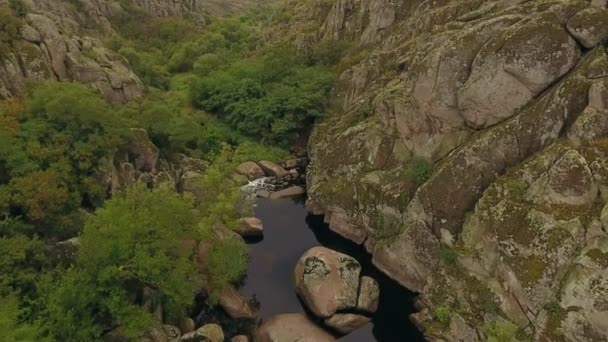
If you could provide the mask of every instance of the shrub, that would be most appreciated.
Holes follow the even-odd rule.
[[[438,322],[445,325],[449,324],[449,323],[451,319],[451,312],[449,308],[447,307],[442,307],[444,306],[436,308],[433,312],[433,319]]]
[[[419,186],[423,184],[432,176],[433,170],[433,164],[426,159],[419,157],[414,157],[407,163],[405,172],[407,177],[414,182]]]
[[[488,338],[488,342],[515,342],[519,341],[517,338],[518,327],[514,324],[510,322],[505,320],[501,319],[484,324],[483,330],[486,334]]]

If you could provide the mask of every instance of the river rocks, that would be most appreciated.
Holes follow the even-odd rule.
[[[341,334],[344,335],[348,334],[364,326],[370,322],[371,318],[362,315],[356,314],[351,314],[348,313],[344,314],[336,314],[329,318],[324,321],[326,325]]]
[[[347,334],[368,323],[370,319],[362,313],[373,314],[377,308],[379,296],[379,287],[374,279],[367,277],[360,278],[361,266],[355,259],[347,255],[322,247],[315,247],[306,252],[300,259],[294,271],[294,279],[296,292],[310,311],[319,317],[324,318],[325,324],[342,334]],[[349,311],[357,311],[361,313],[350,313]]]
[[[337,340],[334,337],[310,321],[302,314],[281,314],[274,317],[264,323],[257,331],[255,337],[255,342],[333,342]]]
[[[273,162],[269,161],[259,161],[259,166],[265,171],[268,176],[270,176],[278,178],[282,178],[288,175],[288,173],[284,168],[277,164]]]
[[[255,310],[250,303],[249,300],[239,293],[235,288],[230,287],[224,291],[220,297],[219,302],[220,307],[233,319],[253,319],[257,316]]]
[[[339,253],[323,247],[314,247],[305,253],[298,262],[294,271],[294,279],[296,292],[312,312],[319,317],[330,317],[337,311],[356,307],[361,267],[355,259],[347,255]]]
[[[180,341],[189,342],[224,342],[224,334],[222,329],[220,325],[214,324],[207,324],[193,332],[186,334],[181,337]]]
[[[372,278],[366,276],[362,276],[361,280],[358,299],[356,309],[371,314],[375,313],[378,307],[379,302],[380,290],[377,282]]]
[[[242,218],[240,221],[239,226],[236,230],[237,233],[244,237],[248,238],[263,237],[263,224],[261,220],[257,218],[253,217],[249,217],[247,218]]]
[[[271,199],[278,199],[294,197],[302,195],[306,193],[306,189],[300,186],[291,186],[293,187],[286,188],[286,189],[271,193],[270,196]]]
[[[266,175],[263,169],[257,164],[253,162],[249,161],[238,165],[236,171],[240,174],[246,176],[251,180],[253,180],[265,177]]]

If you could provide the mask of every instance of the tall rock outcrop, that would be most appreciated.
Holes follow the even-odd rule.
[[[608,236],[602,213],[606,201],[608,153],[607,134],[608,30],[608,9],[603,1],[565,0],[520,1],[516,0],[374,1],[338,0],[292,3],[293,18],[275,30],[304,48],[328,39],[354,42],[357,53],[346,57],[331,100],[331,116],[316,127],[309,144],[311,163],[308,174],[309,208],[316,213],[325,212],[331,229],[364,245],[373,255],[373,264],[406,287],[420,293],[421,311],[412,317],[430,339],[453,341],[486,340],[503,332],[514,339],[590,341],[608,339],[608,319],[605,241]]]
[[[219,16],[233,14],[248,8],[259,0],[239,0],[223,2],[216,0],[132,0],[125,2],[114,0],[18,0],[17,3],[22,4],[26,13],[14,13],[9,10],[10,5],[8,0],[0,0],[0,24],[7,33],[4,21],[10,20],[10,25],[13,30],[3,40],[0,53],[0,99],[15,96],[23,91],[27,81],[51,80],[56,81],[74,81],[92,86],[97,89],[111,102],[124,102],[142,97],[143,93],[143,85],[139,78],[134,74],[125,58],[105,47],[101,39],[113,32],[111,18],[124,14],[128,10],[142,11],[154,17],[185,16],[204,23],[206,15]],[[94,37],[88,36],[94,32]]]

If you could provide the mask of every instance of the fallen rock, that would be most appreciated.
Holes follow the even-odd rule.
[[[306,193],[306,189],[300,186],[294,186],[286,189],[275,192],[270,194],[270,198],[273,199],[277,199],[294,197],[302,195]]]
[[[259,161],[259,166],[265,171],[268,176],[273,176],[279,178],[285,177],[288,173],[284,168],[277,164],[273,162],[269,161]]]
[[[341,334],[345,335],[350,333],[364,326],[370,322],[371,318],[362,315],[346,313],[347,314],[336,314],[329,318],[325,320],[325,324],[330,327],[334,329]]]
[[[266,175],[263,169],[258,164],[254,162],[249,161],[241,164],[237,166],[236,171],[239,174],[246,176],[251,180],[253,180],[265,177]]]
[[[332,316],[337,310],[356,308],[361,267],[357,260],[347,255],[322,247],[314,247],[306,252],[299,260],[294,271],[295,291],[305,304],[316,316],[324,318]]]
[[[222,308],[231,318],[236,319],[254,319],[256,315],[255,309],[251,305],[247,299],[242,295],[241,295],[235,288],[231,287],[224,291],[219,300],[219,304]]]
[[[257,218],[253,217],[248,217],[240,219],[240,224],[236,231],[239,234],[244,237],[259,237],[263,236],[263,224],[261,220]]]
[[[249,342],[249,338],[247,336],[243,335],[239,335],[234,337],[231,339],[231,342]]]
[[[207,324],[193,332],[186,334],[181,337],[181,341],[190,342],[224,342],[224,334],[222,329],[220,325],[214,324]]]
[[[302,314],[280,314],[272,318],[263,324],[257,331],[255,337],[255,342],[333,342],[337,340],[334,337],[310,321]]]

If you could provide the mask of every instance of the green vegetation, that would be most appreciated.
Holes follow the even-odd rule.
[[[241,239],[226,238],[227,230],[236,228],[241,217],[251,214],[251,207],[231,177],[236,164],[249,160],[285,161],[290,154],[284,149],[309,131],[312,123],[325,115],[327,97],[347,43],[326,42],[306,54],[287,46],[268,46],[258,49],[263,23],[271,16],[261,13],[249,17],[212,20],[206,27],[188,18],[151,18],[128,1],[119,1],[125,11],[111,18],[116,34],[104,37],[106,46],[124,56],[146,87],[145,99],[115,106],[104,101],[95,90],[73,83],[30,83],[24,97],[0,102],[0,254],[0,328],[4,333],[0,341],[93,341],[118,328],[124,336],[134,340],[157,321],[158,307],[166,322],[180,320],[190,308],[196,291],[206,291],[213,305],[225,289],[242,281],[247,269],[246,245]],[[126,158],[131,162],[131,128],[144,128],[159,151],[168,174],[183,157],[199,158],[200,171],[168,176],[171,182],[132,185],[117,191],[110,176]],[[9,0],[9,8],[0,10],[0,51],[12,51],[28,8],[21,0]],[[85,4],[79,0],[64,0],[80,12]]]
[[[405,173],[408,178],[414,182],[419,186],[423,184],[432,176],[433,172],[433,164],[426,159],[419,157],[414,157],[408,162],[405,168]]]
[[[292,142],[298,132],[311,125],[315,119],[323,117],[326,99],[333,82],[333,75],[325,66],[306,65],[306,58],[299,56],[291,47],[279,47],[269,50],[260,56],[231,64],[223,70],[213,72],[197,81],[192,88],[192,98],[195,104],[202,109],[216,114],[240,133],[260,140],[274,143],[285,144]]]
[[[500,320],[493,321],[485,324],[483,329],[486,334],[488,338],[488,342],[515,342],[520,341],[517,336],[518,329],[516,325],[508,321],[500,319]]]
[[[166,186],[150,191],[139,185],[113,197],[88,221],[80,238],[80,252],[76,263],[50,290],[48,297],[48,323],[56,339],[67,341],[85,341],[94,340],[108,327],[103,325],[114,322],[120,325],[124,333],[131,337],[136,337],[152,324],[152,316],[131,299],[141,297],[145,288],[153,289],[154,300],[163,304],[166,316],[179,317],[190,304],[196,288],[196,273],[190,260],[192,251],[180,250],[180,241],[197,239],[197,216],[192,199],[179,195]]]
[[[4,56],[6,51],[10,51],[14,40],[18,39],[20,36],[20,28],[23,23],[23,19],[17,16],[21,13],[21,7],[17,7],[13,9],[13,6],[18,6],[16,2],[10,9],[4,8],[0,8],[0,56]]]
[[[432,315],[434,320],[444,325],[448,325],[451,319],[451,312],[449,308],[447,307],[442,306],[437,308],[433,311],[433,315]]]

